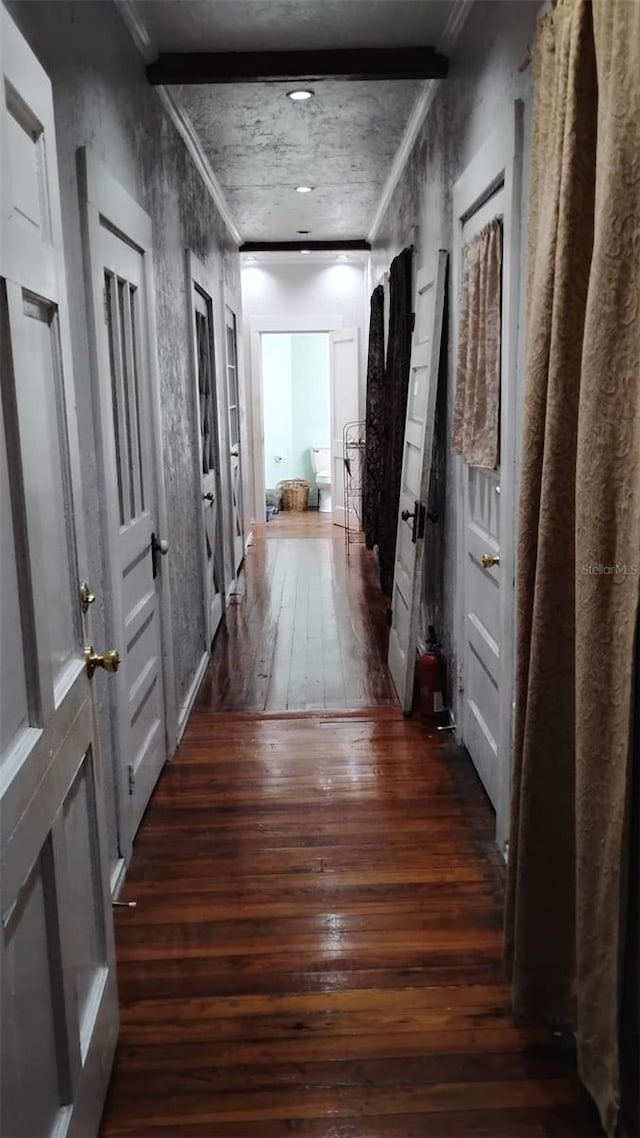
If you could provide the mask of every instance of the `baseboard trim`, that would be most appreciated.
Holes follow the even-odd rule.
[[[209,662],[209,655],[205,651],[198,665],[187,693],[179,712],[177,728],[177,740],[176,745],[179,746],[185,730],[199,690],[205,675]]]

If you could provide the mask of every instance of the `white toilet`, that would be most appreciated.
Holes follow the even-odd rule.
[[[330,447],[311,447],[311,461],[318,493],[318,507],[320,512],[330,513],[332,509],[331,494],[331,454]]]

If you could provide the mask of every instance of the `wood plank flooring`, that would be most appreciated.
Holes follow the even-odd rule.
[[[580,1093],[571,1052],[560,1049],[549,1032],[514,1024],[502,968],[503,871],[493,841],[495,819],[468,760],[451,741],[400,715],[386,668],[386,603],[379,593],[375,560],[363,548],[353,547],[351,569],[346,567],[342,533],[317,515],[282,516],[259,530],[247,562],[243,599],[228,612],[228,626],[177,756],[164,772],[139,832],[122,899],[137,900],[136,910],[115,909],[122,1030],[101,1138],[585,1138],[597,1133]]]
[[[102,1138],[272,1138],[294,1134],[308,1138],[373,1138],[586,1136],[596,1133],[581,1102],[571,1054],[558,1048],[549,1032],[514,1025],[502,972],[502,872],[492,843],[494,819],[469,764],[451,744],[394,711],[376,715],[271,717],[194,714],[177,758],[165,772],[142,825],[123,897],[137,900],[136,910],[116,910],[122,1029],[116,1066],[102,1127]]]
[[[386,665],[388,603],[379,589],[377,563],[374,555],[358,544],[351,547],[350,568],[346,561],[343,529],[332,525],[330,518],[313,511],[305,513],[280,513],[267,525],[254,527],[255,541],[246,558],[238,602],[228,607],[226,625],[216,639],[211,667],[200,693],[197,708],[215,711],[345,710],[397,706],[395,692]]]

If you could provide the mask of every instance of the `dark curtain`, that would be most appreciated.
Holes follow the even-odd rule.
[[[363,525],[367,548],[371,549],[378,543],[378,514],[382,484],[384,433],[384,287],[378,284],[371,297],[368,352],[366,402],[366,445],[363,496]]]
[[[395,258],[390,268],[390,307],[388,340],[384,386],[384,410],[382,485],[378,514],[377,539],[379,554],[381,587],[386,596],[390,596],[392,589],[401,477],[412,336],[412,266],[413,248],[409,247]]]

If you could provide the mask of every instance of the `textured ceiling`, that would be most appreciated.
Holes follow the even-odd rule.
[[[315,86],[316,97],[305,104],[295,104],[285,97],[290,84],[241,84],[176,88],[179,100],[195,128],[241,232],[247,240],[297,240],[297,229],[310,229],[310,239],[326,240],[364,237],[371,223],[386,177],[421,83],[413,81],[375,83],[326,81]],[[302,195],[294,191],[297,184],[313,185],[314,193]]]
[[[187,115],[223,191],[234,219],[245,241],[300,241],[297,230],[309,230],[309,240],[363,239],[371,226],[387,177],[421,86],[421,81],[326,81],[313,82],[314,99],[298,105],[285,98],[291,83],[257,83],[172,87],[173,95]],[[135,7],[149,34],[152,53],[188,51],[255,51],[427,45],[437,46],[452,9],[452,0],[137,0]],[[296,184],[312,184],[314,192],[303,196],[294,192]]]
[[[421,44],[436,45],[452,9],[452,0],[137,0],[136,6],[158,51],[253,51],[406,46]]]

